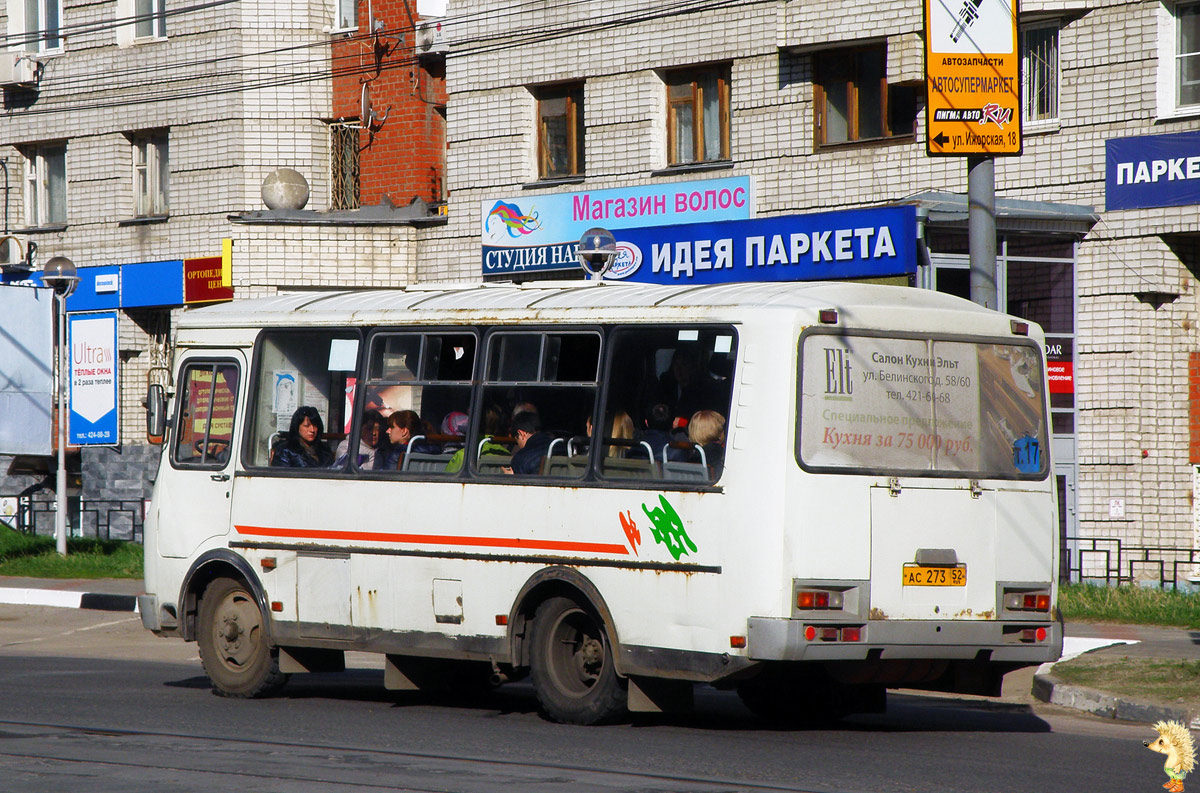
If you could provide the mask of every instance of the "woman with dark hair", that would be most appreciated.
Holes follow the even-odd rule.
[[[440,454],[442,450],[439,445],[428,441],[411,442],[414,437],[431,435],[431,428],[413,410],[398,410],[388,416],[386,433],[389,444],[385,459],[382,463],[376,465],[376,469],[394,470],[400,468],[405,454],[409,451],[425,454]]]
[[[271,465],[276,467],[319,468],[329,467],[334,462],[334,453],[320,437],[324,430],[322,418],[316,408],[309,406],[300,406],[293,414],[289,430],[285,438],[276,448],[272,456]]]

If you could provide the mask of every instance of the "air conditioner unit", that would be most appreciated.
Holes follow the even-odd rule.
[[[22,86],[31,87],[37,85],[39,74],[39,64],[26,53],[12,52],[0,52],[0,86]]]
[[[442,23],[438,21],[427,21],[419,24],[416,40],[416,47],[418,55],[433,55],[444,54],[449,51],[449,46],[442,29]]]

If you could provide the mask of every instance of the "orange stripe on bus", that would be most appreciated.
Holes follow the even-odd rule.
[[[338,540],[348,540],[436,545],[497,547],[572,552],[589,552],[628,555],[628,549],[622,544],[532,540],[516,538],[498,538],[440,535],[425,535],[354,531],[340,531],[280,528],[234,525],[241,535],[254,536]]]

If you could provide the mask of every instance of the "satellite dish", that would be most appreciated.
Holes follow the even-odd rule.
[[[360,124],[362,128],[372,131],[382,127],[390,111],[390,107],[381,117],[373,110],[369,86],[369,83],[363,83],[361,88],[360,107]]]
[[[370,127],[374,119],[374,114],[372,106],[370,91],[368,83],[363,83],[361,87],[360,104],[360,122],[363,127]]]

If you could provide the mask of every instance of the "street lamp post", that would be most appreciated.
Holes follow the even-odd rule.
[[[66,344],[66,299],[73,292],[79,281],[76,268],[70,259],[61,256],[50,259],[42,273],[42,282],[54,290],[58,304],[58,379],[57,383],[58,411],[58,441],[57,446],[58,460],[56,486],[56,516],[55,527],[56,549],[59,554],[65,556],[67,551],[67,506],[66,495],[67,483],[65,457],[67,415],[66,410],[66,381],[68,370],[68,352]]]

